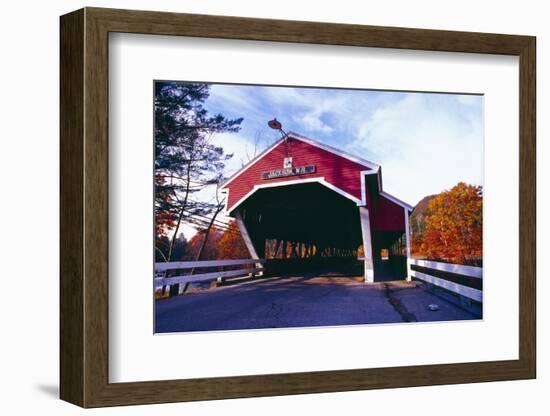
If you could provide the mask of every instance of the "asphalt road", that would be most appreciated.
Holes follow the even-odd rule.
[[[426,291],[423,286],[413,282],[389,282],[365,284],[359,278],[341,277],[319,277],[297,276],[296,277],[264,279],[185,294],[180,296],[156,301],[156,333],[271,328],[325,326],[430,321],[440,321],[478,319],[477,317]],[[427,306],[434,303],[440,307],[436,312],[429,311]]]

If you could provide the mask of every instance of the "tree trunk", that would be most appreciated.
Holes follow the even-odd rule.
[[[189,163],[187,167],[187,179],[185,195],[184,200],[181,206],[173,236],[170,243],[167,259],[167,261],[171,261],[172,257],[173,249],[177,235],[184,213],[187,204],[190,186],[190,181],[191,163]]]
[[[175,230],[170,243],[167,259],[168,262],[170,262],[172,258],[173,249],[181,223],[187,204],[189,192],[190,185],[190,181],[191,161],[187,168],[187,179],[185,195],[184,200],[181,206],[177,221]],[[170,286],[169,296],[177,296],[179,293],[179,284],[175,284]],[[164,295],[164,287],[162,292]]]
[[[214,223],[217,216],[222,210],[224,205],[220,204],[212,217],[205,232],[205,235],[198,252],[196,256],[195,261],[200,261],[203,252],[207,242],[210,231]],[[182,292],[185,293],[188,288],[189,284],[190,283],[186,282]],[[194,268],[190,270],[190,275],[194,275],[195,268]]]

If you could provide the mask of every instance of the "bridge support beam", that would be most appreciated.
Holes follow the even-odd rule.
[[[249,252],[251,259],[259,259],[259,257],[253,243],[245,223],[240,212],[237,209],[235,212],[235,217],[240,233],[247,248]],[[257,263],[254,265],[258,268],[263,267],[261,263]]]
[[[364,260],[364,282],[374,282],[374,268],[373,264],[372,241],[372,237],[370,223],[369,212],[367,206],[360,206],[359,209],[363,244]]]
[[[409,212],[407,208],[404,208],[405,231],[406,243],[406,262],[407,274],[406,278],[407,282],[412,280],[411,265],[411,259],[410,236]]]

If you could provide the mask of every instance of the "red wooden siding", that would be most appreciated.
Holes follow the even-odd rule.
[[[401,206],[386,198],[382,195],[378,195],[376,199],[375,206],[373,210],[374,214],[371,216],[374,217],[373,228],[374,230],[385,231],[403,231],[404,233],[405,227],[404,208]]]
[[[226,187],[229,191],[227,208],[229,210],[244,196],[253,189],[254,185],[270,184],[297,180],[323,177],[329,183],[361,200],[361,184],[360,171],[370,170],[370,168],[333,153],[289,136],[288,143],[294,167],[300,167],[308,165],[316,165],[316,173],[298,175],[282,178],[263,180],[260,175],[264,172],[283,168],[283,161],[286,155],[285,144],[283,141],[251,166],[229,182]]]

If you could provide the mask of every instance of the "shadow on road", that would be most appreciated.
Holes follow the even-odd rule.
[[[230,286],[224,286],[157,301],[155,305],[155,333],[250,329],[305,327],[435,321],[468,320],[479,318],[428,293],[423,286],[413,282],[400,281],[365,284],[361,277],[311,273],[306,273],[299,276],[258,279]],[[428,305],[438,302],[442,306],[435,312],[428,310]]]

